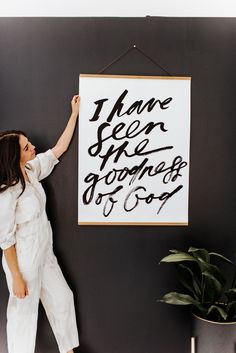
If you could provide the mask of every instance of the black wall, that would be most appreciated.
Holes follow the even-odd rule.
[[[71,147],[53,173],[44,183],[48,197],[48,213],[54,229],[54,246],[59,262],[75,296],[82,353],[187,353],[190,349],[190,317],[187,309],[156,303],[156,299],[168,290],[176,289],[175,273],[171,266],[158,265],[158,261],[172,248],[186,249],[189,245],[205,247],[232,257],[236,243],[235,231],[236,187],[235,183],[236,163],[235,155],[236,113],[235,85],[236,19],[162,18],[149,17],[145,18],[0,18],[0,130],[15,128],[26,131],[40,153],[53,145],[63,129],[70,113],[70,99],[78,90],[78,77],[80,73],[95,73],[131,46],[135,44],[163,66],[173,75],[192,76],[191,162],[190,171],[189,227],[77,226],[77,134],[75,134]],[[163,74],[159,69],[136,51],[131,53],[104,73],[155,75]],[[40,308],[36,353],[58,352],[55,341],[43,310]],[[8,295],[3,271],[0,272],[0,353],[6,353],[5,315]]]

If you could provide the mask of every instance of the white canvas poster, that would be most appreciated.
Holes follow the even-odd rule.
[[[79,90],[81,99],[80,103],[79,126],[79,153],[78,224],[121,224],[152,225],[188,225],[189,160],[190,138],[190,85],[191,81],[189,77],[128,76],[100,75],[85,75],[80,75]]]

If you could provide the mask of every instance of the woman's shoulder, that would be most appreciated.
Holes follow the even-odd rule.
[[[1,202],[5,200],[6,201],[10,199],[13,200],[18,198],[22,190],[22,187],[20,182],[17,183],[9,187],[5,190],[1,192],[0,193],[0,200]],[[4,186],[3,184],[2,186]]]
[[[17,184],[10,187],[0,193],[0,223],[8,222],[13,211],[16,207],[18,202],[18,198],[20,194],[21,190],[20,183],[17,183]]]
[[[50,149],[45,152],[37,154],[35,158],[27,162],[26,166],[27,174],[29,173],[30,175],[34,176],[40,181],[49,175],[53,169],[53,168],[59,161],[56,157],[51,149]]]

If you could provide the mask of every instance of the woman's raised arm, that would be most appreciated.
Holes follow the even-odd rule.
[[[79,103],[80,99],[79,95],[75,95],[72,99],[71,104],[71,108],[72,110],[71,115],[64,131],[58,140],[56,144],[52,149],[53,152],[56,158],[58,158],[67,150],[72,138],[75,128],[79,112]]]

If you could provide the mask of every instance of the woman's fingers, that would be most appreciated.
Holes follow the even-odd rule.
[[[75,97],[74,95],[71,101],[72,112],[77,114],[78,116],[79,110],[80,97],[79,95],[75,95]]]
[[[78,95],[74,95],[71,101],[71,103],[77,103],[77,102],[80,98],[80,96]]]
[[[13,293],[17,298],[22,299],[26,297],[28,294],[29,296],[29,293],[28,288],[26,283],[24,282],[23,286],[17,290],[13,290]]]
[[[17,294],[14,293],[15,296],[19,299],[24,299],[26,295],[22,293],[15,293]]]

